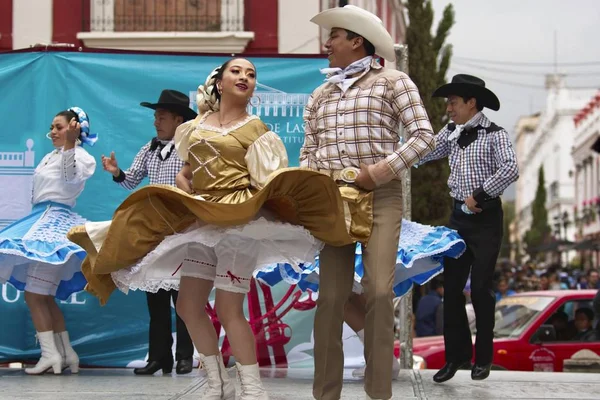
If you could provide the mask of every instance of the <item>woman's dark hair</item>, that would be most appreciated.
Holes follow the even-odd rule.
[[[367,56],[373,56],[375,53],[375,46],[363,36],[356,33],[352,31],[346,30],[347,34],[347,37],[346,35],[347,40],[351,40],[355,38],[360,37],[363,39],[363,46],[367,54]]]
[[[227,61],[223,64],[222,64],[217,73],[215,76],[215,84],[213,90],[213,92],[219,102],[221,99],[221,95],[218,91],[216,83],[217,82],[223,79],[223,76],[225,71],[230,63],[235,60],[239,59],[243,59],[248,61],[254,66],[255,72],[255,76],[257,76],[256,66],[249,60],[246,59],[242,57],[235,57],[237,58],[232,58]]]
[[[67,122],[67,125],[74,117],[77,122],[80,122],[78,116],[74,111],[69,110],[65,110],[56,114],[56,117],[61,116],[65,118]]]

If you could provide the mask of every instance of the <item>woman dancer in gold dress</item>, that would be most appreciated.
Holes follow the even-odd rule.
[[[208,375],[208,388],[202,399],[234,399],[235,388],[226,371],[218,347],[218,339],[208,316],[197,308],[206,303],[212,288],[216,288],[215,303],[218,316],[228,335],[242,385],[241,399],[268,399],[260,380],[253,334],[243,314],[243,300],[248,291],[253,272],[260,267],[279,262],[288,262],[293,265],[313,261],[325,241],[333,245],[342,245],[358,241],[366,242],[370,233],[369,194],[350,187],[342,193],[330,177],[318,172],[287,167],[288,159],[283,143],[258,117],[247,114],[246,109],[256,85],[256,67],[246,59],[234,58],[213,71],[198,91],[199,117],[178,127],[175,139],[177,153],[187,163],[177,178],[178,188],[150,185],[135,192],[120,205],[110,223],[90,223],[71,231],[70,238],[89,251],[83,270],[88,280],[88,290],[105,302],[114,288],[153,291],[178,287],[180,292],[176,309],[188,328]]]

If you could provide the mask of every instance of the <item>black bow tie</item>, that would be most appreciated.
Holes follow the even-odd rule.
[[[473,127],[464,128],[461,132],[461,136],[464,133],[466,135],[470,134],[468,133],[476,132],[480,129],[486,129],[484,128],[478,124],[477,126]],[[454,123],[450,123],[447,125],[447,129],[451,132],[455,130],[456,128],[456,124]]]
[[[168,159],[173,149],[172,147],[163,159],[161,152],[164,147],[168,142],[164,143],[156,137],[154,137],[151,142],[150,151],[151,152],[158,150],[159,153],[158,156],[161,161]]]
[[[154,137],[151,142],[150,151],[155,151],[158,147],[159,151],[166,145],[160,141],[157,137]]]
[[[458,145],[463,149],[464,149],[477,140],[478,136],[478,130],[483,128],[480,124],[475,127],[469,127],[465,129],[461,132],[460,136],[457,141]]]

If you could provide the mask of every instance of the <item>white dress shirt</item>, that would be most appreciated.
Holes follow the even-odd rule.
[[[35,204],[47,201],[50,201],[66,205],[70,207],[75,207],[76,199],[82,192],[85,185],[85,181],[93,175],[96,167],[96,161],[87,151],[80,146],[77,146],[73,149],[63,151],[62,148],[53,151],[45,156],[38,165],[35,170],[33,178],[33,188],[32,203]]]

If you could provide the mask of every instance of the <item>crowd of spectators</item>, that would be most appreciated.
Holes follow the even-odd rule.
[[[550,265],[546,267],[529,263],[518,266],[507,262],[499,263],[495,272],[494,289],[497,302],[505,297],[523,292],[553,290],[563,290],[600,289],[599,271],[594,268],[583,270],[568,268],[563,268],[559,265]],[[414,334],[417,337],[440,335],[443,331],[443,275],[440,275],[425,285],[415,289],[413,303],[415,325]],[[588,316],[583,310],[576,317],[580,320],[579,324],[584,324],[583,320],[588,319],[590,324],[594,317],[593,313]],[[469,282],[465,289],[466,302],[469,303]],[[467,303],[467,313],[469,313],[469,308]]]

